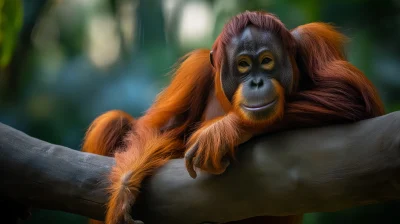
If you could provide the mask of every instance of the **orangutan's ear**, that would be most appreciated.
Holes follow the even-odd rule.
[[[209,55],[210,59],[210,62],[213,67],[214,67],[213,56],[213,51],[210,51],[210,57]]]

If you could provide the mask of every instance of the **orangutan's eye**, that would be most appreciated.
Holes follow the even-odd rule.
[[[261,66],[262,68],[266,70],[271,70],[273,69],[275,64],[274,62],[273,55],[269,52],[265,52],[260,56]]]
[[[249,71],[251,67],[251,61],[249,57],[245,56],[241,56],[238,61],[237,64],[238,71],[241,73],[245,73]]]

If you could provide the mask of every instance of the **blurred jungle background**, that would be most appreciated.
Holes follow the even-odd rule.
[[[116,109],[124,110],[139,117],[151,103],[158,92],[166,85],[170,78],[166,75],[178,58],[193,49],[201,47],[210,48],[225,22],[232,16],[245,10],[264,10],[277,14],[288,28],[315,21],[331,22],[352,39],[347,48],[349,60],[363,71],[378,88],[388,112],[400,109],[400,62],[400,0],[341,0],[329,1],[307,0],[254,0],[250,1],[236,0],[48,0],[0,0],[0,121],[33,136],[49,142],[79,149],[85,130],[94,118],[107,110]],[[312,213],[305,216],[304,224],[400,223],[400,203],[390,203],[354,208],[332,213]],[[55,211],[36,210],[26,223],[86,223],[86,217]]]

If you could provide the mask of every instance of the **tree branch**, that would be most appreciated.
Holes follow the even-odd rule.
[[[0,186],[0,194],[23,203],[32,205],[40,208],[65,211],[99,219],[103,219],[105,210],[104,204],[107,197],[105,190],[106,182],[101,180],[106,180],[106,176],[115,162],[112,158],[85,153],[45,142],[29,136],[21,132],[0,123],[0,174],[2,178],[2,183]]]
[[[144,183],[143,191],[134,210],[134,215],[147,223],[199,223],[203,221],[223,222],[261,215],[286,215],[313,212],[335,211],[356,206],[382,202],[400,198],[400,111],[353,124],[290,131],[254,139],[239,147],[238,158],[222,176],[211,176],[203,173],[195,180],[191,179],[187,173],[182,159],[172,160]],[[105,177],[114,163],[114,159],[76,151],[44,142],[26,135],[5,125],[0,124],[0,166],[3,182],[0,193],[19,201],[38,207],[66,211],[98,219],[104,218],[106,195],[104,188],[108,184]]]

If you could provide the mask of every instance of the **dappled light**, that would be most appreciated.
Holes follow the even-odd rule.
[[[182,15],[180,20],[179,35],[179,41],[182,47],[187,47],[192,45],[198,45],[205,42],[210,41],[213,28],[210,24],[213,24],[215,19],[212,13],[212,8],[208,3],[204,1],[205,2],[192,2],[188,3],[184,6]]]
[[[119,37],[117,36],[116,27],[117,29],[116,22],[111,15],[103,15],[99,16],[95,16],[89,19],[88,26],[88,45],[87,49],[88,55],[94,65],[100,68],[104,68],[109,66],[116,62],[120,53],[120,48],[121,46]]]

